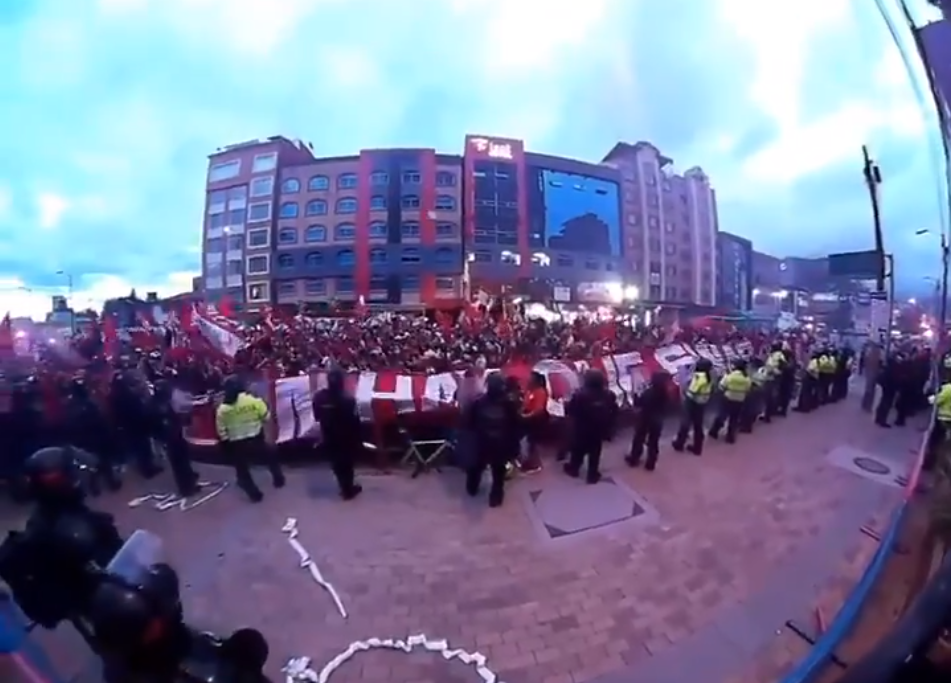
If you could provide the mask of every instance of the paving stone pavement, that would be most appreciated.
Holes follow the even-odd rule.
[[[464,496],[461,475],[452,471],[410,479],[406,473],[361,476],[365,495],[347,504],[336,498],[329,471],[291,471],[287,489],[267,492],[264,504],[251,506],[233,488],[191,511],[128,508],[127,501],[144,487],[130,478],[128,490],[97,502],[117,515],[124,532],[143,527],[161,535],[185,585],[186,612],[193,625],[223,632],[245,625],[261,629],[272,642],[271,673],[275,676],[289,656],[308,655],[320,666],[356,640],[425,634],[486,655],[490,666],[506,683],[617,683],[749,680],[763,659],[799,659],[806,647],[783,639],[783,622],[804,615],[830,584],[851,582],[869,549],[859,527],[896,504],[900,490],[871,482],[827,463],[826,453],[844,445],[910,462],[919,435],[913,428],[879,430],[852,400],[809,415],[793,415],[743,436],[735,446],[710,441],[702,458],[673,452],[666,444],[656,473],[626,467],[622,459],[630,435],[622,434],[605,450],[603,483],[593,487],[566,478],[552,462],[544,472],[511,483],[504,508],[493,510]],[[372,651],[358,655],[332,675],[333,682],[478,681],[476,671],[431,654]],[[95,681],[95,668],[77,638],[65,630],[36,637],[72,681]],[[350,617],[342,619],[328,594],[301,568],[281,529],[288,516],[298,518],[301,541],[341,597]],[[226,470],[208,468],[206,479],[231,479]],[[562,533],[555,539],[544,528],[556,516]],[[547,509],[539,511],[537,500],[548,497]]]

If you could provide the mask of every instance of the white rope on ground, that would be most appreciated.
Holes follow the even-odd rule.
[[[318,567],[302,544],[297,539],[299,532],[296,518],[288,518],[281,531],[288,534],[288,542],[300,558],[300,567],[308,569],[314,581],[329,593],[343,619],[348,619],[348,614],[343,605],[341,598],[332,584],[324,578]]]
[[[484,655],[477,652],[471,653],[465,650],[452,648],[446,640],[431,640],[424,634],[408,636],[407,640],[371,638],[353,643],[344,651],[334,657],[318,671],[310,667],[311,659],[307,657],[292,658],[282,670],[285,674],[286,683],[327,683],[334,672],[359,653],[374,649],[388,649],[409,653],[416,649],[420,649],[439,654],[447,661],[456,659],[469,666],[473,666],[484,683],[501,683],[497,675],[488,666]]]
[[[211,500],[228,487],[228,483],[198,482],[198,486],[204,489],[211,486],[210,490],[196,497],[183,497],[176,493],[151,493],[132,499],[127,505],[132,508],[139,507],[151,501],[155,509],[161,511],[177,508],[182,511],[190,510]]]

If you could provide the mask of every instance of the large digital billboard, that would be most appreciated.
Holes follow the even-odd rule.
[[[621,255],[621,216],[619,188],[617,182],[590,176],[534,167],[529,167],[530,243],[531,247],[580,252],[617,257]]]

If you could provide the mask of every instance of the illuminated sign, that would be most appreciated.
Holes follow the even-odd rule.
[[[474,138],[470,141],[477,152],[485,154],[490,157],[495,158],[509,160],[513,160],[513,153],[511,144],[497,142],[484,138]]]

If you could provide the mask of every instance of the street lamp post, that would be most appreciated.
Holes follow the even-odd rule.
[[[946,333],[947,313],[948,286],[949,282],[949,265],[951,265],[951,251],[949,251],[949,245],[947,235],[943,233],[940,236],[941,258],[941,274],[939,284],[939,332],[938,343],[942,344]],[[932,233],[929,229],[922,229],[915,232],[916,235],[923,235]]]
[[[70,312],[70,333],[74,335],[76,331],[75,326],[75,312],[73,306],[73,277],[71,273],[59,269],[56,274],[65,277],[67,281],[67,301]]]

